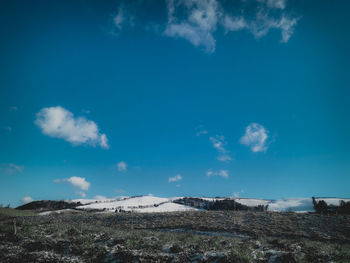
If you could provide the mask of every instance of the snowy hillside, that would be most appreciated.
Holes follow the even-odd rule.
[[[122,196],[124,197],[112,198],[77,199],[73,200],[69,200],[69,202],[80,202],[82,205],[77,206],[76,209],[81,210],[89,210],[109,212],[119,211],[124,212],[128,211],[152,213],[155,212],[171,212],[178,211],[201,210],[203,206],[194,206],[188,203],[177,202],[176,200],[182,199],[183,197],[164,198],[152,196],[140,196],[128,197]],[[199,200],[203,200],[203,202],[212,202],[226,200],[233,200],[245,206],[251,207],[264,206],[268,206],[268,211],[285,212],[313,212],[314,210],[312,198],[290,198],[275,200],[270,200],[251,198],[221,198],[193,197],[193,199]],[[324,200],[329,205],[338,206],[341,200],[346,202],[350,201],[350,199],[330,198],[316,198],[317,201]],[[64,210],[57,212],[66,212]]]
[[[165,212],[180,211],[197,210],[193,208],[188,206],[173,203],[174,198],[163,198],[151,196],[138,196],[134,197],[119,199],[108,199],[108,200],[86,204],[88,202],[80,202],[87,205],[78,206],[77,209],[88,210],[98,210],[111,211],[120,210],[124,211],[145,212]]]

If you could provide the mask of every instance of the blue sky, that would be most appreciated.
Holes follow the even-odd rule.
[[[234,196],[269,198],[322,196],[350,197],[350,106],[349,102],[350,40],[349,1],[303,1],[267,0],[227,1],[151,1],[51,1],[1,1],[0,6],[0,191],[0,203],[15,205],[33,199],[63,199],[84,197],[150,194],[161,196],[197,195],[202,196]]]

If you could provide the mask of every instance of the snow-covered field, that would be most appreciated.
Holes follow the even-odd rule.
[[[108,212],[113,212],[117,210],[139,212],[153,213],[154,212],[166,212],[183,211],[198,210],[198,209],[185,205],[172,202],[183,197],[164,198],[152,196],[147,196],[124,197],[112,198],[79,199],[69,201],[75,202],[79,202],[83,205],[77,207],[77,209],[86,210],[98,210]],[[238,198],[230,198],[244,205],[251,207],[262,205],[268,205],[268,211],[272,211],[283,212],[287,211],[298,212],[314,212],[312,198],[290,198],[274,200],[270,200],[251,198]],[[317,201],[324,200],[329,205],[339,205],[341,199],[346,202],[350,201],[350,199],[330,198],[318,198]],[[226,198],[217,198],[197,197],[202,200],[209,201],[223,200]],[[55,211],[59,213],[62,211]]]
[[[100,210],[111,211],[120,210],[125,211],[144,212],[148,213],[153,212],[166,212],[181,211],[198,210],[194,208],[184,205],[173,203],[173,201],[179,198],[163,198],[151,196],[138,196],[136,197],[125,198],[119,199],[107,199],[102,201],[98,201],[94,200],[91,202],[80,202],[84,205],[77,207],[78,209],[87,210]]]

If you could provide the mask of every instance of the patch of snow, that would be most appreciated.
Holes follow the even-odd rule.
[[[179,204],[168,202],[155,207],[156,206],[151,207],[136,209],[133,211],[138,212],[149,213],[162,212],[166,212],[185,211],[196,211],[200,210],[189,206]]]
[[[166,198],[162,198],[151,196],[141,196],[139,197],[133,197],[121,200],[116,200],[108,202],[101,202],[86,204],[88,205],[79,206],[76,208],[83,209],[94,209],[103,210],[101,209],[112,210],[119,209],[128,210],[135,209],[141,207],[151,206],[158,205],[165,202],[170,202],[170,199]]]
[[[63,210],[59,210],[47,211],[38,213],[38,215],[43,215],[58,214],[71,212],[73,213],[77,213],[81,212],[73,209],[61,209]]]

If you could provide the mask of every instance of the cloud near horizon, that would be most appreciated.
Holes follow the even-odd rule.
[[[224,178],[228,178],[229,177],[229,173],[228,170],[220,170],[216,171],[208,170],[206,174],[207,177],[214,176],[220,176]]]
[[[51,137],[63,139],[68,142],[74,145],[90,145],[94,146],[98,145],[103,148],[108,149],[109,147],[107,137],[106,135],[100,133],[97,125],[94,121],[90,121],[83,117],[76,117],[69,111],[59,106],[55,107],[50,107],[41,109],[36,115],[35,124],[41,129],[42,133]]]
[[[35,200],[33,198],[29,196],[26,196],[22,198],[21,201],[23,204],[26,204],[31,202]]]
[[[91,182],[87,182],[85,178],[73,176],[73,177],[61,179],[56,179],[55,178],[54,183],[68,183],[75,187],[82,189],[80,190],[85,190],[85,191],[89,190],[91,184],[89,183]]]
[[[268,131],[261,125],[257,123],[252,123],[247,126],[245,130],[245,134],[241,137],[240,142],[240,143],[249,147],[250,147],[253,152],[264,152],[268,149],[267,148],[266,142],[268,138],[268,134],[267,136]]]
[[[173,177],[169,177],[168,180],[169,183],[181,181],[179,180],[182,180],[182,176],[179,174],[177,174],[177,175]]]

